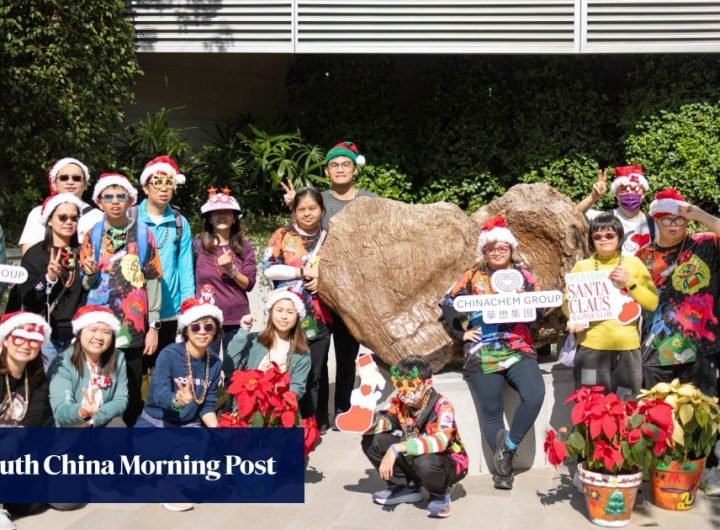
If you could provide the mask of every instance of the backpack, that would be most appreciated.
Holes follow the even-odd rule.
[[[646,212],[644,215],[645,215],[649,230],[650,238],[651,243],[655,241],[655,229],[656,229],[654,220],[650,214]]]
[[[179,243],[182,237],[183,231],[183,218],[181,210],[177,207],[171,204],[171,208],[173,212],[175,223],[175,230],[176,232],[174,242],[175,246],[176,258],[179,256],[180,248]],[[127,215],[129,219],[138,220],[138,206],[133,206],[128,210]]]
[[[137,242],[138,254],[140,265],[142,270],[146,264],[148,245],[148,234],[149,228],[145,222],[136,218]],[[99,263],[105,219],[95,224],[91,233],[90,241],[95,253],[95,262]]]

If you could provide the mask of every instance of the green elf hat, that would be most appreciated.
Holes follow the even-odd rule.
[[[364,156],[360,154],[356,145],[352,142],[348,141],[344,141],[331,148],[325,156],[324,163],[326,165],[334,158],[341,156],[345,156],[351,159],[356,166],[356,167],[360,168],[364,166],[366,162]]]

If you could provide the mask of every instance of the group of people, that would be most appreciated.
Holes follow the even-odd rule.
[[[20,241],[28,281],[13,288],[0,328],[0,375],[5,376],[0,394],[0,424],[9,425],[180,427],[217,427],[218,389],[234,370],[278,368],[289,374],[303,417],[315,417],[323,433],[331,424],[327,360],[332,335],[337,363],[334,416],[349,409],[359,345],[342,321],[318,296],[321,251],[332,216],[359,196],[375,196],[354,186],[354,178],[365,161],[354,144],[344,141],[328,151],[324,167],[332,187],[325,191],[283,185],[292,220],[274,232],[262,256],[262,269],[274,288],[264,305],[268,315],[262,332],[250,333],[254,320],[247,295],[257,280],[256,254],[242,232],[242,210],[228,188],[211,188],[201,211],[204,225],[195,238],[187,220],[172,204],[174,192],[186,179],[172,159],[163,155],[148,162],[138,180],[146,197],[138,205],[138,190],[120,173],[101,173],[91,193],[97,209],[81,200],[90,180],[88,168],[79,160],[64,157],[49,170],[50,196],[30,213]],[[648,216],[639,211],[648,186],[639,166],[616,167],[612,189],[621,204],[612,213],[589,212],[591,257],[576,264],[573,271],[608,271],[610,280],[644,311],[642,331],[636,321],[573,322],[568,329],[577,337],[574,372],[576,385],[600,385],[623,396],[633,397],[641,387],[678,377],[696,383],[706,394],[717,394],[717,346],[720,285],[714,272],[718,264],[720,220],[685,202],[676,189],[659,191]],[[483,433],[494,453],[496,489],[512,489],[514,454],[540,412],[545,389],[527,322],[487,323],[481,310],[463,316],[452,307],[456,296],[493,294],[492,277],[498,270],[515,269],[523,280],[519,291],[535,291],[539,280],[516,259],[517,240],[501,216],[485,223],[478,238],[478,262],[452,285],[438,303],[449,333],[464,344],[466,376],[481,405]],[[450,513],[449,488],[467,474],[468,458],[458,433],[452,404],[433,388],[430,366],[420,357],[410,356],[391,369],[395,393],[363,436],[362,449],[389,487],[373,495],[374,502],[385,505],[420,501],[422,485],[429,492],[428,516],[447,517]],[[521,401],[505,431],[503,391],[506,382],[519,393]],[[579,207],[585,210],[607,190],[604,175]],[[708,225],[710,233],[688,234],[688,220]],[[168,510],[189,510],[193,505],[167,504]],[[143,376],[149,375],[150,387],[143,402]],[[11,521],[0,514],[0,528],[14,528]]]

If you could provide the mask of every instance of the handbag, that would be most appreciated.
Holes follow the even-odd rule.
[[[576,336],[574,333],[569,333],[566,337],[560,350],[558,357],[558,362],[568,367],[573,367],[578,344]]]

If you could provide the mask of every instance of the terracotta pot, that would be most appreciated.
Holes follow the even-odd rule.
[[[642,482],[642,473],[619,475],[612,475],[589,471],[580,463],[578,467],[578,473],[584,487],[588,517],[593,524],[604,527],[625,527],[629,522],[639,486]]]
[[[659,507],[670,510],[689,510],[694,506],[697,489],[705,467],[706,457],[700,459],[682,462],[672,461],[667,465],[660,464],[650,470],[650,475],[653,503]]]

